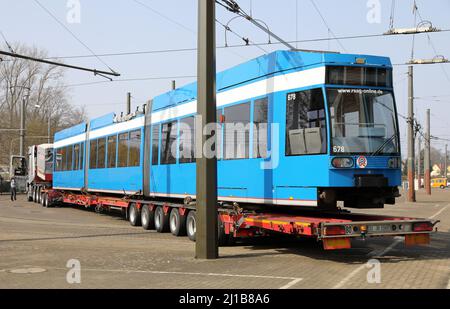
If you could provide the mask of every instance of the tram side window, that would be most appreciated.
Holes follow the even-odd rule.
[[[154,125],[152,131],[152,165],[158,165],[159,144],[159,125]]]
[[[66,160],[67,158],[66,153],[66,149],[65,147],[61,149],[61,159],[62,157],[61,161],[62,161],[61,167],[61,171],[66,171],[67,169]]]
[[[224,157],[226,160],[241,159],[249,159],[250,127],[250,103],[245,103],[243,104],[235,105],[224,109],[225,123],[224,136],[225,134],[224,149]]]
[[[117,143],[117,136],[116,135],[108,137],[107,157],[107,160],[108,168],[114,168],[116,167],[116,163]]]
[[[98,147],[97,154],[98,158],[97,163],[97,168],[100,169],[104,169],[106,165],[105,159],[106,153],[105,154],[106,148],[106,140],[105,138],[102,138],[98,139]]]
[[[67,158],[67,171],[72,171],[73,169],[72,163],[73,155],[73,146],[71,145],[72,146],[67,146],[66,152]]]
[[[254,121],[253,146],[253,158],[267,158],[268,154],[268,98],[265,98],[254,101],[254,110],[253,117]]]
[[[97,167],[97,140],[91,140],[90,143],[90,169],[96,169]]]
[[[83,170],[84,168],[84,156],[85,146],[84,148],[85,143],[83,141],[80,145],[80,170]]]
[[[128,140],[129,134],[127,133],[123,133],[119,135],[118,150],[118,167],[127,167],[128,163]]]
[[[141,130],[136,130],[131,132],[130,131],[129,146],[129,157],[128,166],[131,167],[135,167],[140,166],[140,157],[141,137]]]
[[[191,163],[195,162],[195,117],[188,117],[180,120],[180,130],[179,159],[179,163]]]
[[[73,159],[73,170],[76,171],[80,169],[80,144],[77,144],[73,146],[73,150],[74,154]]]
[[[168,164],[176,164],[176,152],[177,134],[178,136],[177,127],[177,122],[167,123],[162,125],[161,140],[161,165]]]
[[[322,154],[326,153],[326,121],[324,105],[324,99],[322,89],[321,88],[287,94],[286,123],[286,148],[285,152],[287,156],[291,156],[313,154]]]
[[[62,149],[57,149],[56,152],[56,158],[55,171],[59,171],[58,172],[63,170],[62,167],[63,158],[63,154]]]

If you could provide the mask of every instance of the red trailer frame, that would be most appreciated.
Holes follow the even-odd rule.
[[[322,242],[325,250],[347,249],[351,248],[351,239],[359,238],[404,236],[406,246],[421,245],[426,245],[430,243],[430,234],[437,230],[436,224],[440,221],[436,220],[351,213],[346,211],[324,212],[313,210],[298,211],[294,214],[278,213],[268,213],[242,210],[236,203],[232,205],[221,205],[218,209],[218,215],[223,235],[233,239],[240,238],[269,236],[275,234],[282,234],[303,237],[314,238]],[[87,193],[74,193],[48,189],[43,192],[42,205],[49,206],[58,203],[82,206],[88,208],[94,207],[99,212],[115,210],[119,210],[129,218],[128,211],[133,204],[140,211],[145,204],[150,211],[154,211],[156,207],[161,206],[165,215],[169,215],[172,209],[176,208],[184,221],[190,211],[195,211],[195,203],[188,200],[183,204],[173,203],[165,201],[152,201],[108,196],[94,195]]]

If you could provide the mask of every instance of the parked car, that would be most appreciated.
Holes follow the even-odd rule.
[[[449,186],[447,178],[436,178],[431,180],[431,187],[434,188],[439,188],[444,189],[448,187]]]

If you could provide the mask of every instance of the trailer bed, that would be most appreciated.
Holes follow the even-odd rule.
[[[300,237],[314,238],[322,242],[324,250],[346,249],[351,248],[351,240],[357,238],[386,237],[403,236],[407,246],[418,245],[427,245],[430,241],[430,235],[437,230],[435,226],[440,221],[418,218],[352,213],[346,210],[328,211],[323,211],[307,209],[279,212],[247,211],[235,205],[219,205],[218,210],[218,216],[223,235],[231,239],[254,237],[266,237],[276,234],[282,234]],[[133,207],[139,211],[145,206],[149,211],[153,212],[159,207],[163,210],[165,215],[169,216],[174,208],[180,215],[181,220],[185,220],[189,212],[195,211],[195,203],[180,203],[164,201],[150,200],[94,195],[87,193],[75,193],[49,189],[44,192],[46,204],[43,206],[49,206],[57,202],[68,205],[79,205],[87,208],[94,207],[98,212],[120,210],[129,218],[129,209]]]

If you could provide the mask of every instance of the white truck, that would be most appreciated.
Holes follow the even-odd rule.
[[[33,201],[37,203],[41,203],[41,192],[46,189],[51,188],[52,184],[53,174],[53,144],[42,144],[29,147],[28,154],[28,178],[27,182],[28,190],[28,200]]]

